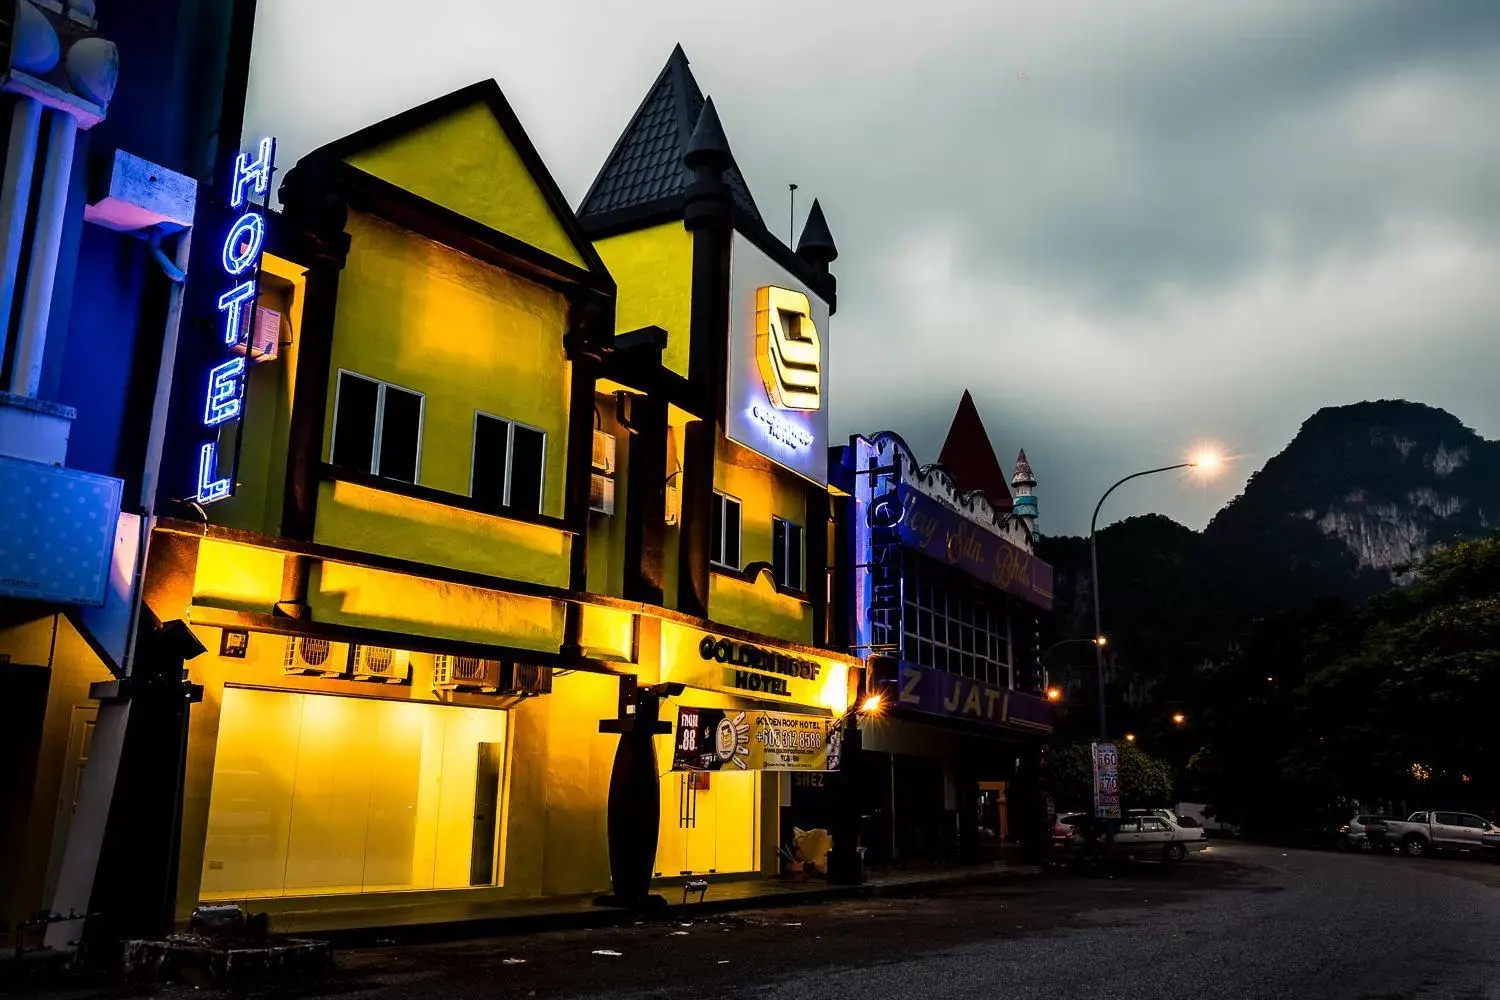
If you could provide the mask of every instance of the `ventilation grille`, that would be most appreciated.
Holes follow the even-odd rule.
[[[409,655],[406,651],[374,646],[354,645],[351,651],[350,659],[351,671],[355,679],[396,684],[406,683],[409,679]]]
[[[288,637],[284,658],[284,669],[287,674],[306,674],[322,676],[338,676],[344,674],[347,664],[347,649],[341,644],[315,637],[298,636]]]

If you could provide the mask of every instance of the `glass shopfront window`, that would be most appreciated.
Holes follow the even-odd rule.
[[[201,895],[204,900],[458,888],[501,884],[501,842],[507,715],[502,711],[411,702],[324,696],[226,687],[222,707],[210,805]]]
[[[969,577],[928,559],[909,555],[904,564],[902,659],[915,665],[941,670],[996,686],[1013,687],[1010,631],[1007,598],[972,581]]]

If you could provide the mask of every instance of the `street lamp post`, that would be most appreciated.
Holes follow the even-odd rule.
[[[1103,644],[1096,641],[1102,633],[1097,557],[1096,534],[1097,517],[1104,502],[1118,487],[1131,480],[1149,475],[1197,466],[1204,463],[1197,461],[1188,461],[1167,466],[1145,470],[1122,478],[1107,489],[1094,509],[1090,527],[1091,583],[1093,595],[1097,678],[1099,702],[1099,729],[1101,742],[1108,739],[1107,730]]]

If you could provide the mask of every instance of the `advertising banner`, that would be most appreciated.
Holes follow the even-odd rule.
[[[780,771],[825,771],[838,769],[840,734],[828,718],[763,711],[680,707],[674,744],[673,771],[755,770]]]
[[[1120,789],[1117,747],[1113,744],[1105,743],[1092,743],[1094,813],[1097,818],[1116,819],[1121,818]]]

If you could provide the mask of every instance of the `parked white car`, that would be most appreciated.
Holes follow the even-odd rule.
[[[1112,845],[1113,852],[1138,857],[1158,856],[1168,861],[1181,861],[1190,854],[1203,852],[1209,847],[1202,828],[1184,828],[1158,815],[1129,815],[1120,821]],[[1085,845],[1083,828],[1067,824],[1067,837],[1057,837],[1058,846],[1070,850],[1081,851]],[[1054,834],[1063,832],[1055,828]]]

